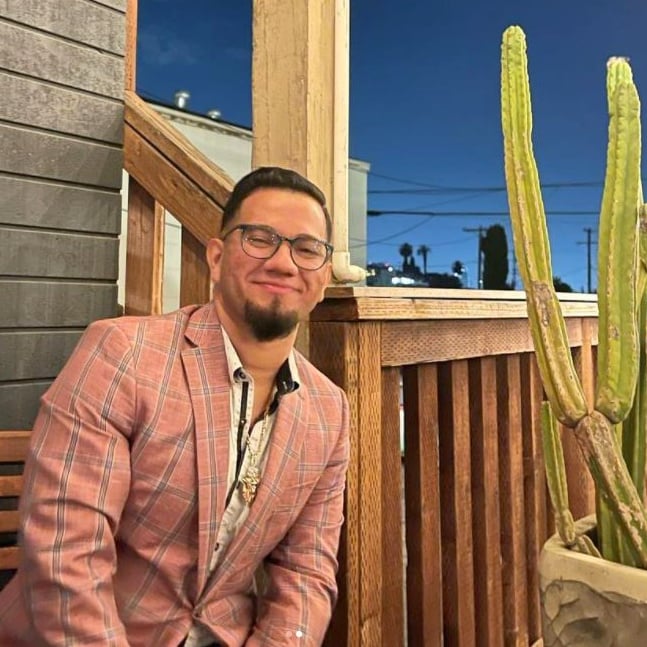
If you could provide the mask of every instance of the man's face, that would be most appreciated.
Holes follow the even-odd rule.
[[[292,259],[288,242],[284,242],[270,259],[253,258],[243,251],[241,244],[242,230],[235,230],[224,239],[211,239],[207,249],[207,257],[214,286],[214,299],[234,325],[247,327],[259,342],[288,336],[300,321],[304,319],[322,298],[331,275],[331,266],[329,261],[319,270],[305,270],[298,267]],[[291,238],[306,235],[326,241],[326,222],[322,208],[314,199],[306,194],[285,189],[263,188],[255,191],[242,202],[237,214],[227,228],[227,233],[239,225],[248,224],[269,226],[281,235]]]

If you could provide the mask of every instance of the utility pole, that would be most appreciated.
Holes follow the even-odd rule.
[[[597,241],[593,241],[592,238],[593,229],[589,227],[582,230],[587,234],[587,238],[586,242],[582,241],[578,241],[577,244],[580,245],[586,244],[587,248],[587,289],[588,293],[592,293],[591,271],[592,267],[591,250],[593,244],[597,244]]]
[[[486,228],[482,226],[477,227],[479,228],[468,228],[464,227],[462,230],[469,233],[478,233],[477,260],[477,276],[476,289],[482,289],[481,270],[481,243],[483,234],[486,230]]]
[[[516,257],[513,253],[512,264],[512,277],[511,286],[513,290],[516,289],[517,272],[517,268]]]

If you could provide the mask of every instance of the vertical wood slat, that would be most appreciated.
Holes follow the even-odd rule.
[[[361,322],[359,326],[358,349],[359,364],[358,389],[360,395],[358,408],[359,480],[360,562],[360,634],[361,646],[382,645],[382,601],[381,597],[382,581],[382,548],[383,534],[381,519],[382,490],[384,486],[381,458],[381,366],[379,349],[381,324],[377,322]]]
[[[503,644],[503,614],[501,568],[498,452],[497,440],[498,430],[496,399],[496,359],[492,356],[469,360],[470,425],[472,470],[471,489],[472,494],[475,604],[476,632],[481,646],[488,647],[498,647]]]
[[[400,390],[401,372],[396,366],[382,369],[381,407],[382,411],[381,439],[382,467],[382,565],[382,644],[393,646],[404,645],[404,598],[403,594],[404,580],[402,522],[402,475],[400,440]]]
[[[359,367],[357,350],[358,346],[358,325],[342,323],[315,323],[310,323],[310,358],[313,363],[345,391],[349,401],[350,415],[350,453],[345,496],[345,518],[342,530],[338,555],[339,567],[337,578],[339,591],[339,596],[324,643],[325,647],[360,646],[360,593],[359,589],[360,577],[359,553],[360,549],[359,505],[359,391]]]
[[[439,426],[441,522],[443,582],[443,609],[444,643],[446,647],[472,647],[476,645],[474,610],[474,592],[471,493],[470,443],[469,422],[470,395],[468,388],[468,365],[466,359],[439,364]]]
[[[561,425],[561,432],[568,485],[570,510],[576,520],[595,512],[595,490],[593,481],[572,430]],[[595,372],[593,357],[591,324],[589,320],[584,319],[581,323],[582,327],[582,346],[573,349],[574,362],[577,372],[580,377],[587,402],[592,407],[594,403],[595,393]]]
[[[539,598],[539,581],[537,565],[541,548],[547,537],[546,526],[546,487],[541,444],[540,413],[540,404],[544,396],[534,354],[525,353],[521,355],[522,425],[524,462],[524,484],[526,531],[528,624],[529,640],[531,644],[541,636],[541,618]]]
[[[502,574],[503,598],[504,644],[508,647],[528,647],[528,623],[525,518],[523,487],[524,482],[523,443],[521,421],[521,379],[519,355],[508,355],[497,358],[497,393],[496,397],[498,424],[500,491]]]
[[[126,5],[126,28],[125,51],[125,69],[124,80],[125,90],[136,92],[136,60],[137,38],[138,8],[138,0],[127,0]]]
[[[162,291],[164,256],[164,209],[134,178],[130,176],[128,194],[128,216],[125,305],[125,313],[131,315],[140,315],[159,314],[162,310]]]
[[[325,641],[325,645],[382,645],[383,611],[383,532],[382,523],[383,496],[387,502],[391,500],[386,492],[382,461],[381,402],[382,398],[380,353],[375,351],[380,342],[380,322],[369,322],[352,325],[311,323],[311,356],[314,363],[346,391],[351,410],[351,451],[346,492],[346,518],[343,533],[343,563],[340,567],[340,602],[336,609]],[[390,495],[399,502],[400,491]]]
[[[180,307],[187,305],[205,303],[211,299],[211,286],[210,271],[206,259],[204,245],[185,227],[181,228],[181,260],[180,283]]]
[[[407,562],[407,633],[409,645],[423,645],[427,647],[439,647],[443,646],[442,571],[441,557],[440,498],[438,428],[438,383],[437,366],[433,364],[405,367],[403,371],[404,404],[405,414],[405,495]]]

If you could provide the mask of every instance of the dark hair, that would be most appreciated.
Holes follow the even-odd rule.
[[[255,191],[264,188],[275,188],[289,190],[305,194],[313,198],[322,208],[325,217],[327,242],[331,242],[332,234],[332,220],[326,205],[325,195],[315,184],[294,170],[278,167],[259,167],[246,175],[237,182],[223,210],[221,230],[223,232],[235,216],[244,200]]]

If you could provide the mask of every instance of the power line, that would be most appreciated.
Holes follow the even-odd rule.
[[[509,211],[441,211],[419,210],[395,210],[367,209],[367,217],[376,217],[386,215],[415,215],[428,217],[432,216],[439,217],[494,217],[509,216]],[[552,210],[546,212],[546,215],[557,216],[595,216],[599,215],[599,211],[573,210]]]
[[[376,241],[370,240],[363,238],[350,237],[350,241],[353,243],[352,248],[354,249],[363,247],[374,244],[378,244]],[[470,239],[470,237],[462,237],[464,238],[438,243],[434,243],[434,248],[450,246],[463,243]],[[399,247],[402,243],[393,243],[383,242],[379,244],[386,246]]]
[[[425,182],[381,174],[371,170],[370,176],[391,181],[429,189],[452,190],[465,190],[470,191],[479,189],[475,187],[458,187]],[[541,186],[548,188],[558,188],[564,186],[601,186],[603,181],[566,181],[564,182],[542,183]],[[497,189],[498,190],[505,190],[505,186],[483,187],[487,190]]]
[[[499,192],[503,192],[507,190],[507,186],[469,187],[437,186],[428,185],[425,189],[371,189],[366,192],[370,194],[426,194],[449,193],[462,193],[481,192],[486,193]],[[603,182],[557,182],[540,184],[543,189],[563,188],[589,188],[602,186]]]

